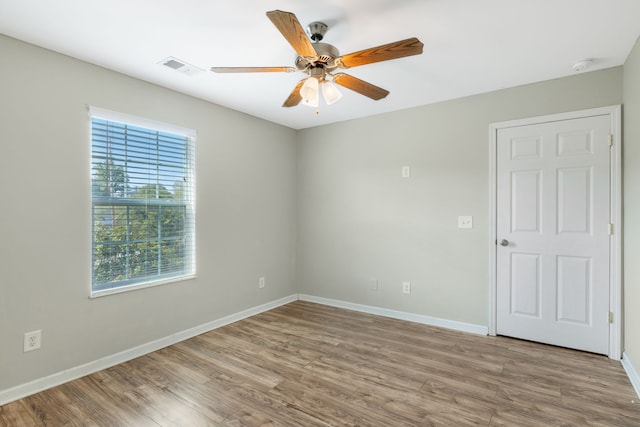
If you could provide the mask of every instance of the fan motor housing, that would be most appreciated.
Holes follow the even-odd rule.
[[[298,69],[302,71],[312,68],[320,67],[328,70],[332,70],[338,67],[337,60],[340,56],[338,49],[334,46],[326,43],[312,43],[317,55],[316,57],[308,57],[298,56],[296,59],[295,64]]]

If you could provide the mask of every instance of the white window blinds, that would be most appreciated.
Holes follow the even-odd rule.
[[[146,286],[195,276],[194,159],[194,131],[91,107],[90,111],[91,123],[91,190],[92,212],[92,294],[109,293],[118,289]]]

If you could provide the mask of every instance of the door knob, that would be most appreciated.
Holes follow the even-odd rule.
[[[509,245],[509,241],[505,239],[503,239],[499,241],[499,244],[502,246],[507,246]]]

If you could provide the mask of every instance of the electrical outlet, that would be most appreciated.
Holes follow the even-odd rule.
[[[369,290],[374,291],[378,291],[379,289],[379,284],[377,279],[370,279],[368,282],[368,284]]]
[[[402,282],[402,292],[405,294],[410,294],[411,292],[411,286],[410,282]]]
[[[37,331],[28,332],[24,334],[24,352],[27,352],[39,349],[41,346],[41,330],[35,330]]]
[[[264,288],[265,286],[265,277],[260,277],[258,281],[258,284],[259,288]]]
[[[410,174],[411,174],[410,170],[410,166],[402,166],[401,170],[401,174],[402,178],[410,178]]]

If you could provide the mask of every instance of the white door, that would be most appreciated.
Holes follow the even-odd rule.
[[[609,352],[610,244],[609,228],[610,218],[610,116],[603,115],[499,129],[497,133],[497,203],[496,330],[498,334],[604,354]]]

